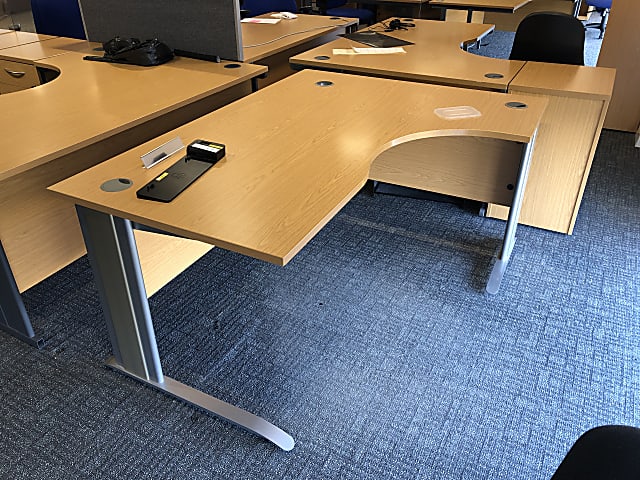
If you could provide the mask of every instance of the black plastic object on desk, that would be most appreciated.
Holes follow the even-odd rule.
[[[200,139],[194,141],[187,146],[187,155],[174,164],[136,192],[138,198],[163,202],[170,202],[216,163],[225,156],[225,145],[218,143]]]

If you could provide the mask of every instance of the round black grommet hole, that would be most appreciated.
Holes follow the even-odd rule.
[[[224,65],[224,68],[234,69],[235,68],[240,68],[241,66],[241,64],[235,63],[232,63]]]
[[[314,59],[319,60],[329,60],[330,58],[330,56],[324,55],[319,55],[315,57],[314,58]]]
[[[342,20],[342,18],[340,17],[330,17],[331,20]]]
[[[328,87],[333,85],[333,82],[329,81],[323,81],[325,80],[316,82],[316,85],[322,87]]]
[[[108,192],[117,192],[125,190],[132,186],[133,182],[129,179],[125,178],[117,178],[106,181],[100,185],[101,190]]]
[[[490,72],[491,73],[487,73],[484,75],[486,78],[497,79],[504,78],[504,76],[503,74]]]
[[[507,187],[507,189],[511,191],[512,190],[514,190],[514,185],[512,184],[508,184]]]
[[[528,105],[522,102],[514,101],[510,102],[505,103],[505,106],[509,107],[507,108],[523,109],[528,107]]]

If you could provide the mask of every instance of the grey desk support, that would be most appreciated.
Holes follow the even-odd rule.
[[[506,224],[501,250],[498,254],[490,275],[486,288],[487,293],[492,294],[496,294],[499,290],[502,280],[512,253],[516,238],[515,235],[525,190],[526,183],[531,162],[531,158],[537,132],[533,136],[530,142],[524,145],[521,163],[519,167],[517,179],[514,188],[514,193]]]
[[[290,435],[262,418],[163,375],[162,369],[132,227],[131,221],[83,207],[76,206],[85,243],[99,293],[115,358],[108,360],[109,365],[143,383],[176,398],[201,408],[267,439],[285,451],[291,450],[294,446],[294,440]]]
[[[0,242],[0,329],[40,349],[44,344],[44,340],[36,336],[26,311],[7,258],[4,249]]]

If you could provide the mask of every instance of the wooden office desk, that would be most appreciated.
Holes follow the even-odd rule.
[[[87,41],[61,37],[54,37],[44,41],[34,42],[8,47],[0,50],[0,59],[21,61],[22,62],[33,62],[60,55],[73,51],[74,46],[80,52],[83,48],[89,52],[91,47],[87,47]]]
[[[476,88],[487,88],[491,85],[509,93],[528,93],[546,96],[550,101],[536,144],[531,175],[520,219],[520,223],[568,234],[572,233],[582,194],[602,127],[612,90],[615,73],[614,69],[513,61],[482,57],[463,51],[459,48],[462,39],[469,38],[472,30],[456,35],[451,34],[475,28],[481,29],[482,25],[451,22],[417,21],[415,30],[386,33],[417,43],[406,47],[407,54],[343,56],[333,55],[332,48],[349,46],[341,39],[290,59],[293,65],[344,71]],[[487,215],[498,218],[505,218],[505,208],[489,204]],[[483,79],[486,71],[503,72],[505,78],[494,80]],[[318,59],[318,55],[327,55],[328,59]],[[423,31],[427,31],[434,36],[430,39]],[[426,52],[414,57],[416,51]]]
[[[17,31],[10,31],[0,35],[0,50],[7,48],[25,44],[43,41],[54,38],[54,36]]]
[[[415,28],[382,33],[415,43],[404,47],[406,53],[386,55],[333,55],[333,49],[343,49],[355,46],[366,46],[342,38],[292,57],[290,62],[294,68],[314,68],[390,78],[438,84],[458,86],[506,92],[509,83],[525,63],[521,61],[507,61],[473,55],[462,50],[461,46],[478,41],[493,30],[492,25],[470,24],[453,22],[449,23],[430,20],[415,20]],[[381,24],[376,24],[370,29],[379,31],[384,28]]]
[[[3,153],[0,161],[0,241],[7,259],[2,275],[15,295],[2,295],[2,306],[19,312],[21,303],[19,294],[83,255],[85,250],[73,205],[46,191],[46,186],[213,110],[250,92],[252,79],[266,72],[266,67],[241,63],[239,68],[227,69],[225,65],[179,57],[164,65],[150,68],[83,61],[84,53],[94,53],[95,44],[73,40],[52,39],[39,46],[21,45],[26,57],[17,60],[61,72],[58,78],[41,86],[0,96],[0,109],[11,114],[4,116],[1,124],[0,149]],[[23,330],[10,332],[30,341],[28,317],[22,315]],[[8,325],[0,317],[0,328]],[[36,61],[40,54],[46,57]]]
[[[614,69],[528,62],[511,83],[508,92],[532,94],[550,99],[541,124],[530,174],[528,186],[520,216],[520,223],[569,234],[573,231],[581,201],[613,89],[615,74]],[[505,207],[489,205],[488,215],[506,219]]]
[[[467,11],[466,22],[470,23],[473,21],[477,23],[483,23],[484,16],[484,12],[490,12],[513,13],[518,9],[530,2],[532,0],[430,0],[429,5],[435,7],[441,8],[445,13],[445,19],[449,21],[463,21],[466,19],[454,13],[452,16],[450,10]],[[480,14],[481,15],[474,15],[474,11]]]
[[[528,108],[507,108],[504,94],[308,70],[296,74],[221,109],[52,186],[51,190],[76,203],[89,255],[103,301],[115,358],[110,364],[146,384],[208,410],[265,437],[286,451],[294,447],[294,438],[267,421],[164,376],[162,372],[130,220],[284,266],[356,194],[370,176],[370,171],[387,152],[398,159],[396,148],[406,146],[428,147],[430,141],[449,143],[439,159],[436,155],[422,160],[440,173],[449,165],[447,175],[456,177],[459,184],[477,184],[475,172],[459,167],[481,161],[491,171],[509,170],[511,190],[500,175],[486,196],[503,198],[517,210],[526,180],[530,149],[547,100],[514,95],[512,99],[528,103]],[[227,156],[169,204],[137,199],[135,191],[157,176],[164,168],[140,169],[138,156],[154,145],[178,134],[188,142],[202,137],[226,144]],[[482,116],[455,120],[443,120],[433,111],[438,107],[472,105]],[[513,243],[518,213],[512,213],[502,252],[490,279],[504,271]],[[113,178],[130,178],[133,187],[116,193],[103,191],[99,186]],[[490,143],[493,156],[478,158],[459,146]],[[298,108],[281,108],[283,97]],[[382,162],[392,166],[387,155]],[[443,189],[452,183],[443,181]]]
[[[259,81],[260,88],[273,83],[293,73],[289,65],[288,59],[297,54],[333,40],[339,35],[357,27],[357,19],[298,14],[297,19],[283,20],[276,24],[241,23],[244,61],[267,66],[269,70],[267,77]],[[269,13],[256,18],[271,18]]]

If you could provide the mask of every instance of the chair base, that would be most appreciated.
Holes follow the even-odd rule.
[[[571,480],[575,479],[586,480],[606,479],[633,480],[640,479],[640,428],[626,426],[608,425],[591,429],[582,435],[571,448],[553,476],[551,480]]]

